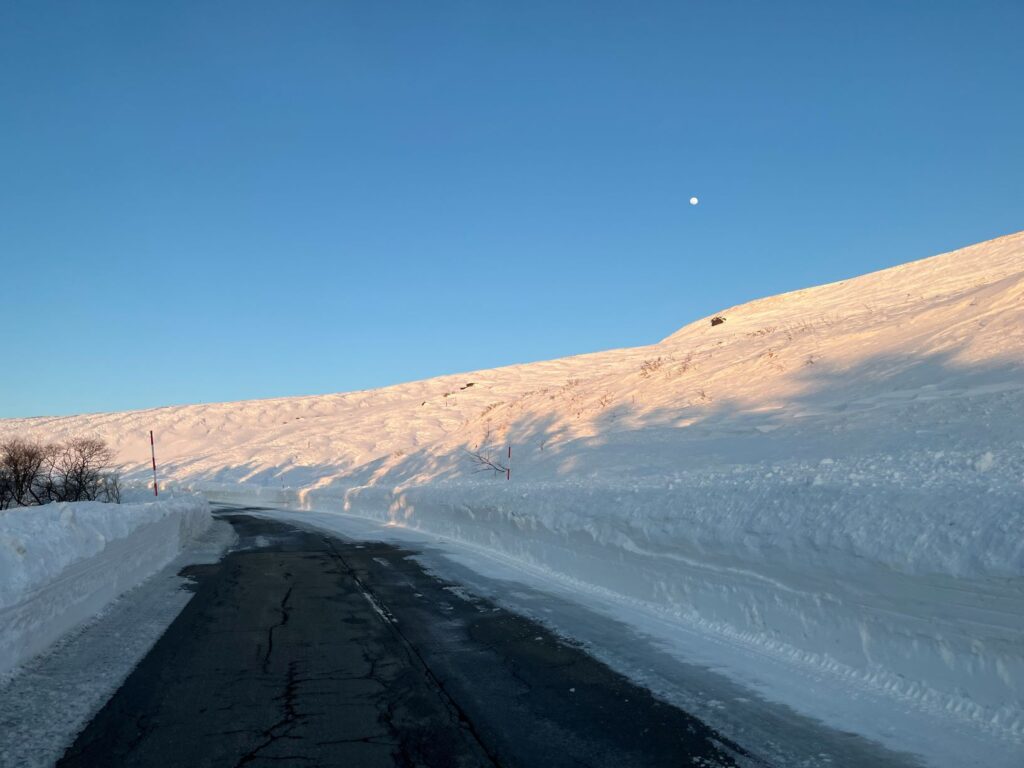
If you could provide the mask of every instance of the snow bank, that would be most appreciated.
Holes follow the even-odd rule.
[[[922,709],[937,711],[1015,739],[1024,737],[1024,539],[1021,535],[1024,455],[1020,450],[964,455],[947,452],[938,457],[910,452],[885,458],[889,473],[876,466],[869,481],[864,460],[789,461],[678,473],[670,479],[648,478],[630,483],[593,481],[444,482],[388,488],[377,485],[296,493],[241,485],[206,490],[214,499],[348,514],[445,537],[587,590],[595,590],[707,633],[874,691],[884,691]],[[903,478],[913,469],[913,485]]]
[[[61,635],[99,612],[105,605],[169,563],[189,540],[206,530],[212,521],[206,499],[196,496],[139,504],[65,503],[0,511],[0,675],[44,649]]]

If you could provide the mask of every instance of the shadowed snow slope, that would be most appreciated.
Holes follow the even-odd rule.
[[[700,319],[655,345],[448,376],[375,390],[335,395],[164,408],[135,412],[1,421],[0,436],[16,433],[52,439],[92,434],[110,441],[135,477],[146,477],[149,429],[155,430],[163,475],[179,483],[236,498],[257,496],[323,511],[340,511],[440,533],[626,599],[731,640],[975,724],[1011,739],[1024,736],[1024,546],[1021,535],[1024,465],[1024,232],[880,272],[722,310],[722,325]],[[469,450],[502,461],[509,444],[513,451],[512,481],[480,469]]]

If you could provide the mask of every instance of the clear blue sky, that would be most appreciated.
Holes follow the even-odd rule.
[[[23,2],[0,4],[0,281],[4,321],[0,416],[66,413],[359,389],[446,373],[656,341],[695,318],[744,300],[870,271],[1024,228],[1024,2],[498,2]]]

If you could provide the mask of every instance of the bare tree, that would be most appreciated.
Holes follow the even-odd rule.
[[[509,468],[489,455],[480,451],[466,451],[471,461],[478,466],[474,470],[474,472],[492,471],[496,474],[500,474],[505,475]]]
[[[113,452],[103,441],[93,438],[75,438],[57,447],[54,453],[52,468],[54,501],[105,500],[106,477],[109,473],[113,458]]]
[[[75,438],[62,444],[49,445],[16,438],[0,444],[0,509],[16,506],[42,505],[52,502],[91,500],[120,502],[120,480],[113,466],[113,452],[103,441],[92,438]]]
[[[7,488],[8,506],[26,506],[45,503],[47,494],[43,479],[46,466],[52,455],[51,447],[17,438],[6,441],[0,447],[0,463],[3,467],[4,481]]]

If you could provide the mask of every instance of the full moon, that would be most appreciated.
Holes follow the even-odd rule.
[[[699,199],[695,196],[689,199],[689,202],[691,206],[695,206],[699,203]]]

